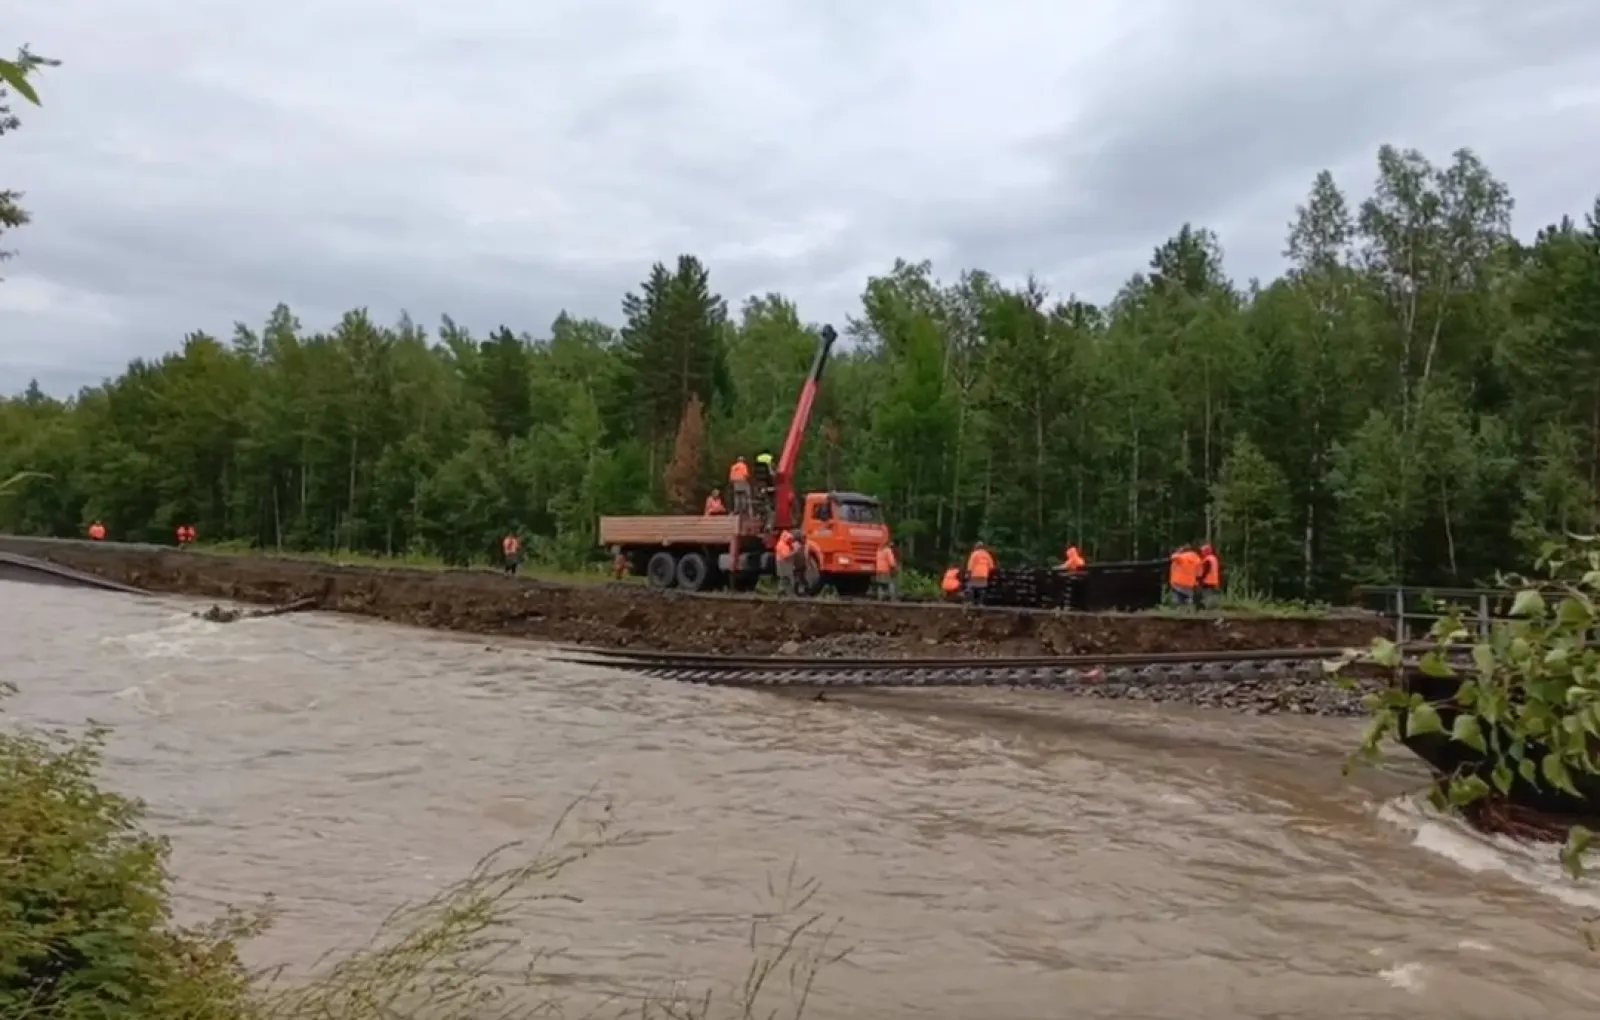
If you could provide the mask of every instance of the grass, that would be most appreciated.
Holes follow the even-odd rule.
[[[471,873],[430,899],[395,910],[366,943],[323,959],[304,976],[246,968],[240,951],[273,924],[272,900],[195,928],[173,924],[166,841],[145,830],[143,804],[104,790],[97,781],[105,730],[92,728],[84,735],[0,729],[0,1015],[10,1020],[483,1020],[572,1015],[659,1020],[772,1020],[803,1015],[822,970],[842,958],[832,925],[812,905],[818,886],[791,873],[768,889],[770,905],[750,920],[745,974],[725,983],[698,981],[613,989],[596,1002],[576,1003],[559,970],[559,955],[541,950],[532,932],[559,930],[561,912],[583,909],[562,879],[592,856],[633,840],[614,828],[610,805],[589,796],[567,811],[541,845],[510,844],[487,856]]]

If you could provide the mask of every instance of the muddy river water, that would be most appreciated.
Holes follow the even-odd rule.
[[[889,692],[821,703],[772,693],[701,689],[551,662],[549,649],[311,615],[215,624],[192,618],[196,603],[0,583],[5,676],[22,690],[5,708],[9,721],[75,725],[90,717],[114,726],[106,778],[150,803],[154,825],[171,837],[185,912],[204,914],[273,892],[281,913],[250,956],[303,968],[327,950],[359,941],[393,908],[462,876],[487,852],[511,840],[541,841],[567,805],[590,819],[608,802],[619,839],[564,875],[554,888],[575,898],[525,922],[527,942],[561,950],[548,966],[578,996],[743,978],[753,916],[775,905],[766,887],[791,869],[821,881],[813,907],[839,920],[835,945],[851,953],[820,973],[805,1015],[820,1018],[1101,1018],[1242,1017],[1491,1018],[1592,1015],[1600,1006],[1600,958],[1588,952],[1579,928],[1600,894],[1564,884],[1546,857],[1474,838],[1414,806],[1415,774],[1339,776],[1352,723],[1298,718],[1259,719],[1066,700],[1046,694]]]

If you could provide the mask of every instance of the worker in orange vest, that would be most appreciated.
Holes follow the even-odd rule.
[[[195,541],[196,533],[195,529],[189,525],[179,525],[176,530],[176,541],[180,548],[191,544]]]
[[[708,516],[727,515],[727,509],[722,500],[718,490],[713,489],[707,497],[704,506],[704,515]]]
[[[792,532],[786,529],[780,534],[774,547],[775,569],[780,595],[795,595],[795,562],[799,547]]]
[[[88,529],[88,537],[94,541],[102,541],[106,539],[107,535],[107,531],[104,525],[99,520],[95,520]]]
[[[1185,544],[1171,555],[1169,570],[1169,585],[1172,591],[1175,604],[1179,606],[1195,606],[1196,589],[1199,585],[1203,563],[1201,555],[1191,544]]]
[[[502,549],[504,570],[507,575],[515,575],[522,560],[522,544],[519,537],[513,533],[508,533],[502,540]]]
[[[957,566],[950,566],[944,574],[941,583],[941,590],[947,600],[957,600],[961,596],[963,585],[961,568]]]
[[[1208,543],[1201,548],[1201,570],[1199,578],[1198,601],[1203,606],[1215,606],[1220,602],[1221,586],[1221,570],[1220,559],[1213,546]]]
[[[733,513],[747,516],[751,511],[751,470],[745,458],[740,455],[731,467],[729,473],[729,483],[733,498]]]
[[[996,562],[982,542],[977,542],[968,558],[966,570],[967,579],[966,589],[970,602],[975,605],[983,605],[990,578],[996,568]]]
[[[631,566],[628,558],[619,547],[614,547],[613,569],[614,579],[620,581],[628,574]]]
[[[898,601],[898,579],[899,563],[892,541],[888,541],[876,552],[873,584],[874,592],[879,599]]]
[[[1086,570],[1087,564],[1079,549],[1074,545],[1070,545],[1066,550],[1062,569],[1068,572],[1081,572]]]

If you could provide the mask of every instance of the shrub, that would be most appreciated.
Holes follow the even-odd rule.
[[[1452,613],[1436,623],[1416,667],[1423,675],[1454,684],[1450,697],[1432,701],[1397,684],[1367,699],[1373,716],[1354,759],[1376,760],[1385,742],[1400,735],[1402,723],[1410,735],[1444,734],[1481,755],[1486,765],[1441,777],[1432,794],[1438,807],[1482,819],[1485,806],[1505,800],[1519,782],[1536,789],[1556,790],[1582,801],[1579,787],[1600,774],[1600,651],[1590,639],[1600,625],[1600,547],[1591,539],[1574,539],[1569,545],[1549,548],[1539,562],[1546,578],[1505,577],[1501,581],[1516,592],[1509,619],[1495,622],[1487,636],[1476,635],[1467,621]],[[1577,824],[1568,829],[1561,860],[1576,877],[1593,836],[1589,829]],[[1398,671],[1403,665],[1405,650],[1382,638],[1359,661]]]

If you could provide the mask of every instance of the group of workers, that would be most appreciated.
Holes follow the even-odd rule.
[[[732,503],[732,513],[742,515],[760,514],[770,518],[773,509],[771,502],[775,486],[773,459],[769,452],[756,456],[754,469],[742,455],[729,467],[728,488]],[[704,513],[709,516],[726,514],[730,512],[719,491],[714,488],[705,500]]]
[[[177,525],[174,532],[176,544],[181,548],[191,545],[197,540],[197,531],[193,525],[185,524]],[[93,541],[105,541],[108,536],[108,531],[102,520],[96,519],[89,526],[86,531],[87,537]]]
[[[1222,583],[1220,558],[1211,544],[1205,543],[1198,550],[1191,544],[1184,544],[1170,556],[1169,583],[1174,603],[1180,607],[1200,608],[1215,604],[1220,596]]]

